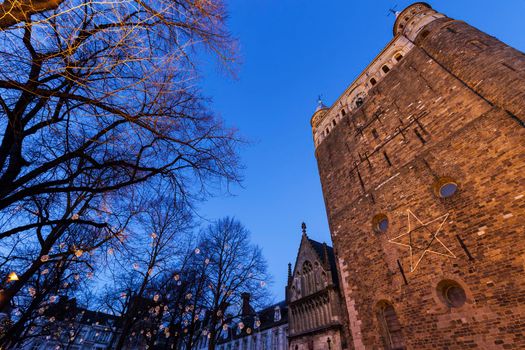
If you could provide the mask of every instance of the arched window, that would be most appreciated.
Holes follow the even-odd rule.
[[[403,57],[404,56],[400,53],[396,53],[394,57],[394,58],[397,62],[401,61],[401,60]]]
[[[402,332],[402,328],[394,308],[393,305],[387,302],[380,302],[378,309],[378,316],[379,322],[381,326],[386,350],[405,350],[406,348]]]
[[[362,97],[358,97],[356,100],[355,105],[356,103],[356,107],[359,107],[363,105],[364,101]]]
[[[382,70],[385,74],[389,72],[390,70],[390,68],[386,65],[385,64],[382,68]]]
[[[312,265],[309,261],[305,261],[303,264],[303,274],[306,274],[312,271],[313,270]]]

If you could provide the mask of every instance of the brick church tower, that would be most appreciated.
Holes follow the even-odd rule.
[[[462,21],[449,18],[431,8],[428,4],[419,2],[398,13],[394,28],[394,38],[346,90],[331,107],[319,106],[311,121],[319,170],[352,336],[350,342],[355,349],[525,349],[525,55]]]

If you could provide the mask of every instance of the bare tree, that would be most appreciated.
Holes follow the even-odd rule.
[[[211,313],[208,325],[209,339],[209,350],[214,350],[222,328],[241,319],[242,293],[250,293],[255,303],[265,303],[268,294],[265,287],[269,279],[266,262],[263,257],[260,248],[251,243],[248,230],[238,221],[228,216],[208,226],[202,233],[201,244],[203,255],[208,262],[208,267],[206,272],[208,293],[204,296],[203,305]]]
[[[161,182],[188,204],[206,194],[210,185],[239,180],[236,147],[238,140],[234,131],[225,128],[209,109],[196,84],[198,76],[194,58],[200,48],[206,49],[227,64],[233,59],[232,41],[224,26],[225,10],[221,0],[133,0],[100,2],[88,0],[5,0],[0,6],[0,239],[6,248],[22,239],[33,249],[27,258],[11,254],[3,260],[18,273],[18,280],[5,285],[0,300],[0,310],[6,310],[39,271],[51,262],[66,257],[76,259],[123,239],[129,222],[136,213],[134,204],[147,182]],[[89,228],[96,240],[87,240],[81,233]]]
[[[141,196],[144,200],[142,212],[136,214],[129,230],[141,231],[143,235],[133,235],[134,239],[127,240],[120,248],[120,252],[115,256],[113,273],[116,279],[116,283],[110,287],[106,296],[107,304],[114,312],[122,315],[121,320],[120,335],[115,345],[115,349],[120,349],[128,342],[137,326],[144,332],[143,343],[152,343],[156,332],[168,309],[166,302],[169,285],[172,279],[171,272],[175,264],[179,263],[186,251],[185,244],[188,239],[192,225],[191,212],[185,207],[185,202],[180,202],[164,187],[148,190]]]
[[[59,299],[73,295],[83,286],[88,285],[93,273],[94,257],[88,253],[80,255],[73,252],[63,252],[58,254],[46,255],[36,272],[31,277],[24,286],[22,292],[16,296],[12,303],[16,311],[15,320],[9,328],[9,332],[0,337],[0,345],[9,349],[16,344],[21,344],[33,338],[49,336],[55,337],[61,333],[61,329],[55,325],[55,318],[67,316],[55,313],[50,313],[50,309],[56,309]],[[64,240],[73,235],[77,240],[82,235],[86,242],[97,239],[92,230],[80,226],[71,228],[64,234]],[[30,260],[33,253],[30,247],[14,250],[16,255],[21,254],[16,260],[19,264],[23,264],[23,256]],[[73,230],[80,230],[84,232],[68,232]]]

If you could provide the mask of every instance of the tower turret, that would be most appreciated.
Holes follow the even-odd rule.
[[[436,19],[446,17],[446,16],[436,11],[428,4],[424,2],[418,2],[409,6],[397,15],[393,30],[394,36],[403,35],[413,42],[421,30],[428,24]]]

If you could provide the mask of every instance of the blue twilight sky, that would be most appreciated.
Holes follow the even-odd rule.
[[[237,80],[230,79],[212,66],[205,70],[204,93],[213,98],[213,107],[225,120],[228,125],[237,127],[245,138],[251,141],[251,145],[243,149],[241,156],[245,167],[243,188],[232,188],[233,196],[217,196],[201,206],[200,211],[206,218],[213,219],[228,215],[235,216],[251,230],[253,241],[262,247],[275,283],[269,287],[277,300],[283,299],[288,262],[294,262],[301,236],[300,224],[303,220],[307,223],[309,236],[315,240],[331,242],[314,152],[309,121],[316,105],[317,95],[322,94],[327,105],[331,104],[392,38],[393,16],[387,16],[388,9],[396,5],[400,11],[413,2],[402,0],[232,0],[228,1],[230,14],[229,27],[240,42],[241,65]],[[478,28],[521,50],[525,51],[525,0],[443,0],[428,2],[437,10],[453,18],[461,19]]]

